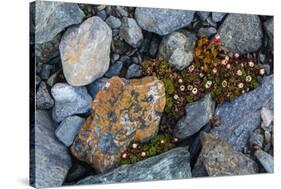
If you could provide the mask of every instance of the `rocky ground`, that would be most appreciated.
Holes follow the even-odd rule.
[[[166,179],[178,179],[207,176],[242,175],[273,172],[273,17],[267,16],[196,11],[79,4],[37,1],[31,5],[31,33],[30,37],[31,63],[35,68],[35,117],[30,129],[31,135],[31,184],[39,188],[66,185],[142,181]]]

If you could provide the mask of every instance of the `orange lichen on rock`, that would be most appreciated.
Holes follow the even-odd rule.
[[[92,104],[93,113],[92,114],[81,128],[71,148],[73,155],[79,159],[88,163],[99,172],[103,172],[115,166],[119,159],[121,153],[126,150],[127,146],[133,141],[146,142],[157,133],[159,124],[165,105],[165,90],[163,82],[154,77],[146,77],[139,79],[128,80],[113,76],[97,94],[95,99]]]

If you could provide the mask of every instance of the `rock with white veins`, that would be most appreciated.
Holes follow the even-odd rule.
[[[112,37],[112,32],[110,28],[101,18],[96,16],[86,19],[81,25],[72,27],[67,30],[64,34],[62,38],[61,42],[59,46],[62,62],[64,75],[68,83],[74,86],[82,86],[86,85],[103,76],[108,69],[110,60],[110,48]]]

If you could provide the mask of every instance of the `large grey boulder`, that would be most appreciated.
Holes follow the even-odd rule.
[[[222,104],[217,107],[215,114],[220,120],[220,125],[212,129],[211,132],[217,134],[229,143],[235,150],[241,150],[248,145],[247,144],[249,138],[251,134],[256,128],[260,126],[261,120],[261,115],[260,111],[262,107],[267,106],[268,103],[270,103],[273,97],[273,75],[264,78],[262,83],[259,87],[252,91],[244,94],[240,96],[233,101]]]
[[[137,21],[141,28],[147,31],[157,33],[155,34],[162,35],[166,35],[172,32],[189,25],[192,22],[194,14],[194,11],[182,10],[165,9],[155,8],[142,8],[138,7],[135,11],[135,17]]]
[[[84,17],[84,13],[79,8],[77,4],[73,3],[58,2],[44,1],[36,1],[35,6],[35,43],[42,43],[47,42],[51,40],[59,33],[67,27],[74,24],[79,24],[82,20]]]
[[[70,156],[69,156],[67,148],[61,143],[57,140],[54,134],[55,132],[55,125],[47,111],[41,110],[37,110],[35,113],[35,125],[33,131],[32,131],[35,137],[34,141],[30,144],[34,147],[31,150],[31,160],[33,161],[31,164],[31,180],[34,187],[39,188],[53,187],[57,187],[62,185],[65,178],[69,169],[72,165]]]
[[[84,179],[79,181],[78,184],[94,184],[103,183],[101,184],[113,183],[141,181],[161,180],[178,179],[191,178],[190,157],[188,150],[188,148],[184,147],[179,147],[157,156],[149,158],[131,165],[124,165],[105,174],[94,176],[89,176]]]
[[[257,50],[261,47],[262,43],[263,35],[262,29],[261,22],[258,16],[254,15],[240,14],[229,14],[225,19],[221,25],[218,31],[219,36],[220,35],[222,43],[226,48],[232,52],[243,54],[256,51]]]
[[[200,130],[203,126],[207,124],[212,117],[215,109],[215,103],[212,99],[211,95],[209,94],[208,94],[198,101],[187,104],[185,108],[186,115],[183,117],[178,121],[174,130],[174,136],[180,139],[184,139],[190,136],[191,136]]]
[[[108,70],[110,58],[110,48],[112,37],[112,32],[110,28],[100,17],[95,16],[87,19],[81,25],[69,28],[64,34],[62,38],[61,42],[59,46],[63,68],[64,75],[68,83],[74,86],[82,86],[86,85],[103,76],[106,71]]]

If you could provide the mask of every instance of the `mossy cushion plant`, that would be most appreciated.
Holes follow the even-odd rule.
[[[218,103],[222,103],[234,99],[240,95],[257,87],[258,83],[257,77],[264,74],[264,69],[261,69],[260,65],[256,63],[254,56],[250,55],[241,56],[237,53],[228,52],[228,50],[221,45],[220,37],[217,35],[210,41],[207,37],[203,37],[197,40],[196,47],[194,50],[194,62],[187,68],[181,71],[177,70],[172,67],[164,60],[145,60],[142,66],[143,75],[155,75],[164,82],[166,91],[166,103],[165,112],[177,118],[184,114],[184,107],[187,103],[195,101],[199,99],[206,93],[211,93],[214,100]]]

